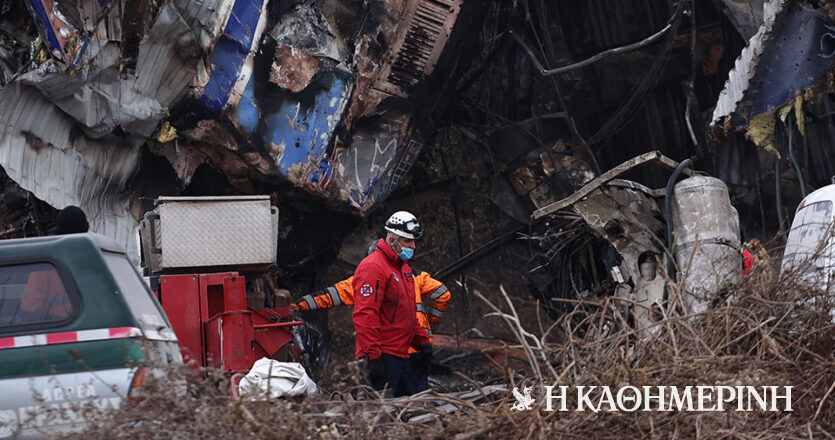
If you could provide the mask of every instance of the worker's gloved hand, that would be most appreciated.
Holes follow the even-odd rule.
[[[298,314],[300,312],[300,308],[295,304],[291,304],[289,307],[289,310],[290,316],[294,316]]]

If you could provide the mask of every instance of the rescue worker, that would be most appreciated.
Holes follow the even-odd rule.
[[[427,273],[413,268],[416,308],[416,317],[419,325],[427,331],[430,344],[432,340],[432,332],[431,328],[438,325],[447,309],[451,294],[446,286],[439,281],[434,279]],[[301,311],[328,309],[338,306],[354,306],[353,277],[349,277],[322,291],[305,296],[292,306]],[[409,380],[407,384],[407,391],[412,394],[428,389],[428,374],[432,359],[431,353],[421,352],[409,346]],[[369,255],[376,249],[377,241],[370,243]]]
[[[407,262],[412,256],[415,249],[415,240],[422,235],[422,227],[415,216],[405,211],[398,211],[391,216],[385,224],[386,236],[379,240],[373,253],[361,261],[354,274],[352,282],[355,305],[353,313],[353,322],[356,333],[355,358],[360,360],[367,372],[372,386],[378,390],[389,389],[397,396],[409,395],[408,385],[409,377],[408,360],[410,346],[424,353],[431,353],[428,332],[417,323],[414,276]]]

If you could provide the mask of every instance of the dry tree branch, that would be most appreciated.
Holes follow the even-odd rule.
[[[827,400],[829,396],[835,388],[835,382],[834,380],[832,384],[829,388],[821,400],[814,415],[811,420],[816,420],[820,413],[822,409],[824,404]]]

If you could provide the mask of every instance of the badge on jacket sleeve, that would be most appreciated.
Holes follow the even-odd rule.
[[[374,291],[374,289],[370,284],[366,283],[361,286],[360,291],[359,289],[360,293],[363,297],[369,297]]]
[[[399,279],[396,273],[394,272],[392,272],[394,278],[396,282],[399,282]]]

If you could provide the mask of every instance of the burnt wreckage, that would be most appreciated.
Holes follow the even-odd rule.
[[[204,164],[234,183],[246,181],[240,192],[253,191],[252,185],[294,186],[333,210],[363,214],[398,186],[425,144],[444,101],[446,84],[455,77],[461,28],[469,17],[463,0],[422,0],[347,2],[334,0],[282,2],[264,0],[152,1],[74,1],[30,0],[5,3],[8,54],[0,100],[3,128],[0,149],[4,171],[20,186],[56,208],[75,203],[91,214],[92,229],[134,248],[133,234],[143,207],[138,200],[169,192],[182,192]],[[167,158],[178,180],[173,184],[154,173],[155,156]],[[20,23],[33,34],[11,28]]]
[[[0,147],[6,194],[30,194],[56,208],[75,203],[90,213],[92,228],[135,248],[134,232],[149,199],[162,195],[273,194],[281,208],[279,263],[299,261],[339,240],[393,193],[431,148],[481,152],[449,164],[448,176],[412,182],[412,196],[454,179],[459,186],[469,178],[515,225],[435,272],[443,280],[524,233],[535,245],[526,282],[555,315],[560,308],[551,298],[623,294],[635,302],[664,295],[663,278],[640,274],[653,261],[660,276],[692,242],[729,256],[739,251],[743,237],[763,236],[787,226],[786,218],[804,193],[826,183],[835,173],[831,142],[835,138],[832,59],[835,52],[835,2],[819,0],[627,0],[565,2],[498,0],[309,0],[103,1],[5,0],[0,28],[0,117],[4,121]],[[688,179],[722,199],[707,213],[687,204]],[[714,214],[731,221],[706,236],[704,230],[687,231],[689,213]],[[434,132],[440,125],[457,134],[456,143],[436,142]],[[680,171],[696,177],[670,182],[671,170],[690,157],[692,161]],[[3,203],[12,226],[20,210],[9,196]],[[685,234],[670,238],[668,223],[678,222]],[[697,311],[707,303],[705,298],[688,305]],[[663,166],[631,167],[649,161]]]
[[[539,250],[529,281],[533,292],[556,314],[572,307],[573,302],[553,304],[552,298],[586,298],[613,294],[634,307],[636,321],[651,319],[653,303],[662,304],[668,299],[663,278],[680,281],[684,297],[679,305],[689,314],[705,310],[724,286],[739,282],[742,270],[740,225],[748,238],[786,227],[790,213],[807,191],[825,185],[833,175],[831,155],[833,92],[835,88],[833,65],[835,3],[830,2],[774,1],[750,2],[670,2],[671,17],[665,23],[644,29],[645,39],[612,49],[612,37],[631,28],[585,28],[587,45],[602,44],[587,57],[572,55],[578,45],[570,37],[577,32],[564,18],[578,13],[560,9],[562,39],[541,35],[517,41],[542,76],[561,76],[554,84],[556,98],[566,95],[563,118],[575,117],[565,127],[566,134],[529,155],[525,164],[509,174],[517,193],[527,195],[534,208],[531,221],[541,226],[529,237]],[[618,106],[606,109],[614,101],[605,98],[616,79],[604,74],[606,58],[615,59],[627,51],[642,51],[654,45],[656,53],[634,89],[625,93]],[[669,175],[656,170],[630,171],[631,180],[613,179],[641,162],[664,159],[644,151],[655,148],[676,159],[694,158],[688,168],[704,170],[720,178],[692,177],[676,184],[674,175],[660,190],[647,188],[662,186]],[[554,63],[565,67],[551,68],[541,61],[551,50],[552,59],[586,60]],[[607,8],[590,6],[575,8],[591,16],[586,23]],[[525,42],[544,40],[539,53]],[[604,121],[586,129],[579,125],[595,119]],[[611,5],[610,12],[627,14],[626,10]],[[742,211],[742,225],[730,200]],[[676,163],[662,160],[670,168]]]

